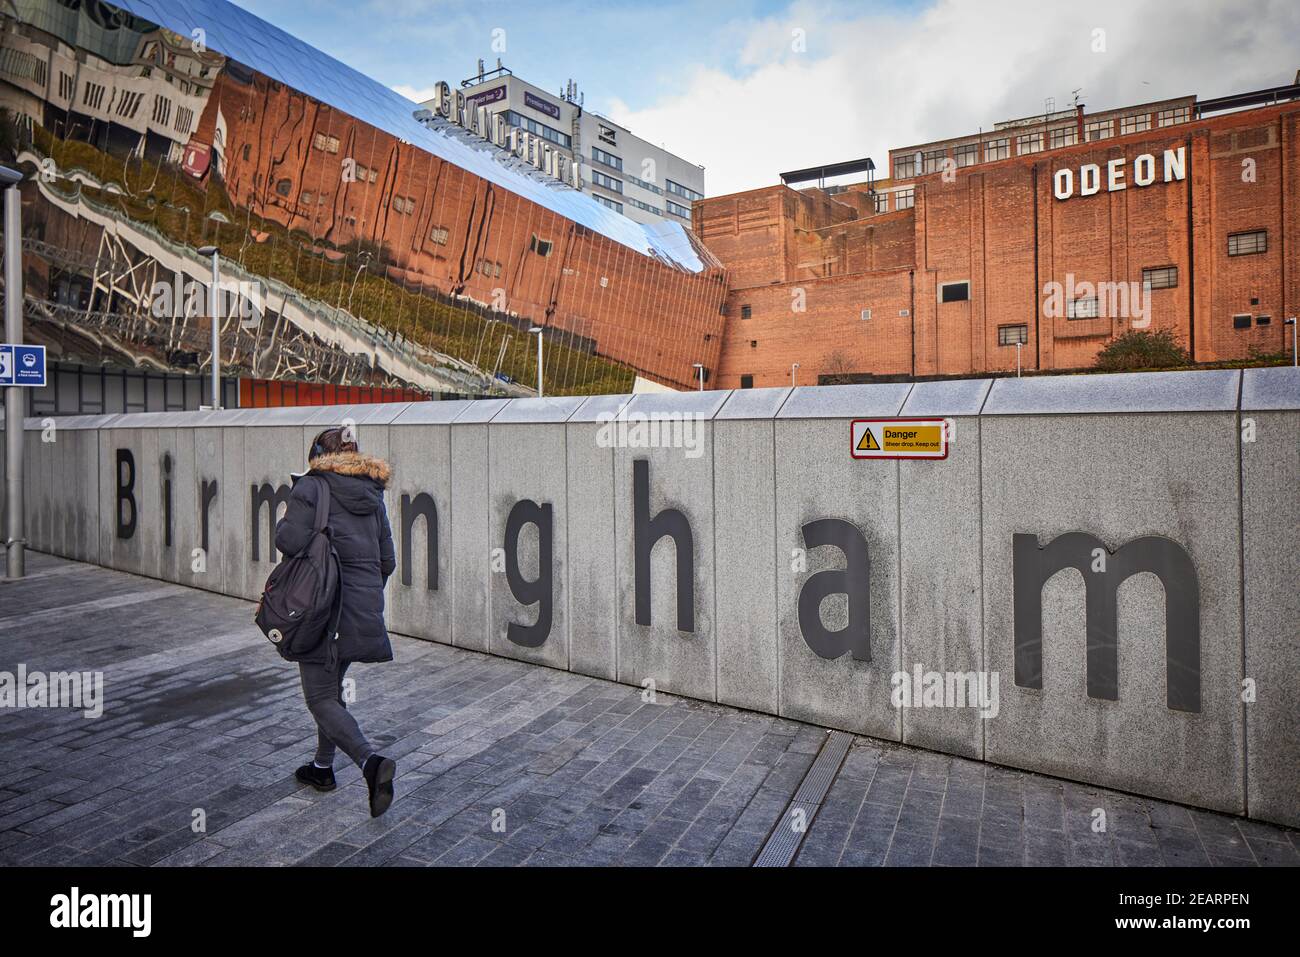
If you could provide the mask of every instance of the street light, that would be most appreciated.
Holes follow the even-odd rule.
[[[1017,340],[1016,344],[1017,372],[1017,377],[1021,377],[1021,352],[1023,343]]]
[[[698,370],[699,384],[699,391],[704,391],[704,367],[702,363],[695,362],[692,367]]]
[[[355,286],[361,272],[367,269],[370,258],[370,252],[362,251],[359,255],[360,264],[356,273],[350,289],[347,311],[352,315],[352,308],[353,294],[355,290]]]
[[[800,367],[800,363],[796,362],[792,364],[792,387],[797,386],[797,371]]]
[[[198,248],[199,255],[211,257],[212,277],[209,293],[210,314],[212,327],[211,340],[212,359],[211,364],[211,406],[213,410],[221,409],[220,377],[219,306],[218,302],[219,286],[219,250],[217,246],[211,245]]]
[[[543,327],[534,325],[529,328],[529,334],[537,334],[537,394],[539,398],[544,396],[543,381]]]
[[[1292,326],[1293,354],[1293,367],[1300,366],[1300,353],[1297,352],[1297,334],[1300,330],[1297,327],[1297,318],[1293,316],[1284,320],[1284,325]]]
[[[24,577],[25,556],[24,551],[25,541],[23,487],[23,422],[24,400],[21,387],[16,384],[5,389],[5,397],[7,520],[5,533],[7,578],[13,580]],[[0,165],[0,187],[4,192],[4,216],[5,338],[9,344],[21,344],[23,340],[23,278],[21,262],[21,195],[18,185],[24,177],[20,172]]]

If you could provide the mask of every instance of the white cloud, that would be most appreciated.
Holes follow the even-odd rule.
[[[434,97],[436,90],[436,86],[419,87],[403,84],[392,86],[392,89],[405,97],[418,103],[428,101]]]
[[[1300,5],[1284,0],[1169,3],[1158,0],[1095,0],[1086,4],[1012,0],[993,4],[941,0],[920,13],[846,17],[814,4],[797,4],[784,16],[736,28],[732,38],[742,72],[734,75],[714,66],[700,66],[690,74],[686,92],[639,111],[613,100],[612,117],[641,136],[705,166],[708,195],[774,185],[780,171],[872,155],[884,176],[888,149],[988,129],[996,121],[1042,112],[1046,97],[1054,97],[1057,110],[1068,106],[1077,87],[1088,109],[1104,109],[1194,93],[1203,98],[1291,82],[1298,65],[1294,37],[1300,34]],[[791,50],[791,30],[805,30],[807,53]],[[1105,52],[1094,52],[1098,30],[1104,31]]]

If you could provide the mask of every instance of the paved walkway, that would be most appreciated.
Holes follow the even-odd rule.
[[[69,709],[0,710],[0,865],[206,865],[277,864],[420,865],[749,865],[762,848],[826,739],[825,730],[778,718],[670,696],[645,704],[639,689],[411,639],[394,638],[395,664],[357,667],[357,714],[377,745],[398,759],[397,800],[386,817],[370,820],[359,771],[340,762],[338,791],[321,795],[295,782],[292,769],[311,756],[316,732],[301,700],[294,668],[280,661],[251,623],[250,603],[29,552],[29,578],[0,586],[0,671],[103,670],[105,713],[95,720]],[[1297,864],[1300,833],[858,737],[799,850],[795,865]],[[1091,830],[1096,807],[1106,811],[1106,832]]]

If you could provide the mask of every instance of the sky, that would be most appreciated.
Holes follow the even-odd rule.
[[[743,0],[739,2],[511,0],[235,0],[238,4],[413,99],[427,99],[438,80],[456,85],[477,72],[477,58],[494,67],[497,56],[518,76],[557,94],[569,77],[578,81],[587,108],[605,114],[636,134],[704,167],[708,196],[776,184],[781,171],[871,156],[884,174],[889,149],[975,132],[999,121],[1043,112],[1048,97],[1062,110],[1079,98],[1089,112],[1191,94],[1205,98],[1291,83],[1300,69],[1300,4],[1293,0],[856,0]]]

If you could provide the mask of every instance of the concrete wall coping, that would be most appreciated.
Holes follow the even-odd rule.
[[[511,399],[505,404],[492,420],[492,424],[553,423],[564,423],[585,404],[586,398],[582,396],[537,397]]]
[[[59,430],[95,430],[108,427],[121,416],[120,412],[111,414],[62,416],[53,417]],[[46,417],[28,417],[24,419],[24,431],[39,431],[43,430]],[[0,416],[0,433],[4,430],[3,416]]]
[[[653,393],[641,393],[635,394],[625,408],[627,414],[637,413],[646,415],[655,414],[671,414],[701,416],[706,420],[711,420],[730,395],[730,391],[724,390]]]
[[[801,386],[794,389],[777,414],[777,419],[817,419],[885,417],[898,416],[913,385],[909,383],[882,383],[832,386]]]
[[[477,424],[594,422],[621,412],[692,414],[718,420],[1062,414],[1153,412],[1220,412],[1300,409],[1300,371],[1292,366],[1249,369],[1049,376],[827,386],[812,386],[587,396],[567,396],[231,409],[218,411],[123,413],[55,417],[60,429],[327,426],[350,419],[359,425]],[[25,418],[24,430],[41,430],[46,416]]]
[[[990,379],[965,379],[915,383],[904,404],[900,414],[905,417],[975,416],[982,411],[994,381]]]
[[[1240,379],[1240,370],[1197,371],[1051,376],[1000,379],[995,381],[983,409],[983,415],[1001,415],[1154,412],[1202,412],[1237,411]]]
[[[774,419],[793,391],[792,387],[734,390],[714,418],[719,420]]]
[[[389,423],[394,426],[423,425],[433,424],[444,425],[449,424],[465,411],[476,400],[459,399],[455,400],[435,400],[410,403]]]
[[[1292,366],[1248,369],[1244,370],[1240,411],[1295,410],[1300,409],[1300,369]]]
[[[512,400],[500,398],[469,400],[467,405],[453,421],[452,425],[477,424],[485,424],[489,422]]]
[[[569,424],[594,423],[602,421],[602,416],[616,416],[634,397],[630,394],[588,396],[582,404],[567,420]]]

